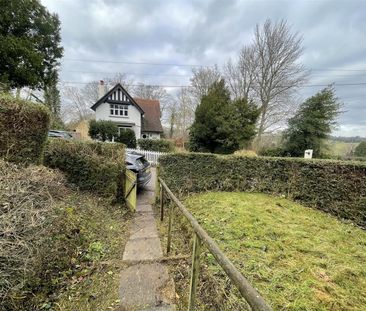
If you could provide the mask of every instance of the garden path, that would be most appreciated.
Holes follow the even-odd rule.
[[[138,195],[137,202],[136,213],[130,227],[130,237],[125,247],[123,255],[123,261],[129,264],[129,267],[122,271],[120,285],[120,293],[121,301],[120,310],[167,310],[165,311],[175,310],[174,300],[175,294],[174,281],[170,278],[167,267],[159,261],[163,256],[160,239],[158,234],[155,217],[152,206],[155,196],[156,169],[152,169],[152,181]]]

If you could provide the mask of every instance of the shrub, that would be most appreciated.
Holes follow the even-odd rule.
[[[174,149],[173,143],[170,141],[161,139],[157,140],[149,139],[139,139],[138,142],[139,147],[144,150],[156,151],[161,152],[172,152]]]
[[[45,145],[47,138],[50,119],[50,115],[48,109],[42,105],[14,98],[9,95],[0,95],[0,156],[9,161],[28,164],[32,163],[41,164]]]
[[[131,129],[127,129],[123,131],[121,131],[116,140],[117,142],[125,144],[127,147],[128,148],[136,148],[136,139],[135,132]]]
[[[125,157],[124,145],[98,142],[71,141],[56,139],[50,139],[47,145],[45,155],[45,165],[53,168],[57,168],[64,172],[69,182],[76,184],[82,190],[88,190],[103,196],[109,196],[116,195],[121,200],[122,183],[122,176],[125,165],[124,161]]]
[[[366,157],[366,141],[362,141],[364,142],[360,142],[356,147],[354,152],[354,156],[359,157]]]
[[[281,147],[277,147],[275,148],[270,148],[262,150],[259,153],[259,155],[263,156],[274,157],[280,157],[285,156],[285,152]]]
[[[252,191],[285,195],[294,200],[319,209],[334,215],[340,218],[349,219],[366,229],[366,164],[362,162],[345,162],[325,160],[311,160],[287,158],[246,157],[228,156],[221,156],[205,154],[176,154],[174,155],[166,155],[159,158],[161,175],[173,192],[180,193],[211,191]]]
[[[101,120],[97,121],[95,120],[91,120],[89,124],[89,136],[93,139],[95,139],[103,141],[103,142],[107,140],[112,141],[113,137],[117,137],[118,135],[118,129],[117,125],[113,122],[108,120]]]

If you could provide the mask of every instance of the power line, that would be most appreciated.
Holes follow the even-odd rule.
[[[96,71],[78,70],[61,70],[62,72],[77,73],[81,73],[102,74],[116,74],[114,75],[121,74],[127,75],[144,76],[156,76],[177,77],[191,77],[191,75],[189,74],[168,74],[148,73],[128,72],[119,71],[121,72],[100,71]],[[358,74],[354,74],[350,73],[351,74],[332,75],[332,77],[347,77],[345,78],[352,77],[360,77],[362,76]],[[311,74],[311,76],[318,77],[328,77],[329,75],[330,74],[326,74],[314,73],[315,74]],[[366,75],[362,75],[363,78]]]
[[[366,85],[366,82],[354,83],[336,83],[332,82],[334,83],[324,84],[313,84],[303,85],[303,87],[326,87],[330,85],[339,86],[357,86]],[[186,85],[166,85],[150,84],[146,84],[142,83],[143,85],[155,87],[159,87],[176,88],[190,88],[194,86]],[[88,84],[91,82],[71,81],[61,81],[59,82],[70,84]],[[141,86],[141,84],[126,84],[126,86],[134,87],[135,86]],[[285,87],[287,86],[282,86]]]
[[[190,67],[216,67],[213,65],[198,65],[194,64],[174,63],[165,63],[143,62],[137,62],[127,61],[113,60],[91,59],[67,58],[65,58],[61,61],[82,62],[107,63],[119,63],[123,64],[140,65],[164,66]],[[349,69],[323,68],[315,68],[309,70],[314,71],[332,71],[353,72],[366,72],[366,69]]]
[[[306,85],[302,86],[304,87],[326,87],[330,85],[339,86],[355,86],[366,85],[366,82],[354,83],[341,83],[331,82],[333,83],[325,84],[316,84],[310,85],[312,84]]]
[[[215,66],[201,65],[188,64],[172,63],[162,63],[142,62],[132,62],[128,61],[104,60],[80,59],[70,58],[66,58],[61,61],[83,62],[105,63],[116,63],[134,65],[143,65],[162,66],[166,66],[187,67],[213,67]]]
[[[86,73],[105,74],[122,74],[131,75],[150,76],[163,76],[182,77],[189,77],[192,75],[176,74],[162,74],[144,73],[138,73],[120,72],[111,72],[97,71],[93,71],[75,70],[61,70],[62,72],[79,73]]]
[[[366,72],[366,69],[311,69],[311,71],[337,71],[348,72],[346,71],[353,72]]]
[[[166,85],[148,84],[142,83],[140,84],[125,84],[125,86],[132,87],[144,85],[146,86],[157,87],[177,88],[190,88],[193,86],[187,85]],[[71,81],[60,81],[61,83],[72,84],[83,84],[85,85],[91,83],[89,82]]]

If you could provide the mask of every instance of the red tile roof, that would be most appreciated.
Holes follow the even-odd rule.
[[[160,119],[161,116],[160,111],[160,104],[159,100],[154,100],[137,98],[133,98],[137,104],[141,107],[144,112],[144,116],[142,122],[142,127],[141,131],[144,132],[158,132],[162,134],[163,130]]]

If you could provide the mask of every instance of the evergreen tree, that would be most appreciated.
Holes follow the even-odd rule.
[[[50,128],[53,129],[63,129],[64,125],[62,121],[60,116],[61,104],[60,92],[58,88],[57,87],[57,81],[58,80],[54,79],[50,82],[50,84],[45,86],[44,89],[44,103],[49,109],[51,113],[51,117]]]
[[[305,149],[313,149],[313,157],[321,157],[325,147],[324,142],[329,135],[336,124],[336,118],[340,113],[340,109],[341,105],[335,95],[333,87],[327,87],[301,104],[299,109],[295,116],[289,120],[288,124],[289,126],[284,135],[285,143],[285,151],[288,155],[297,157],[303,156]]]
[[[230,99],[230,94],[225,85],[225,82],[222,78],[219,82],[214,82],[209,89],[208,94],[203,96],[195,112],[195,119],[190,129],[190,141],[189,145],[191,151],[195,151],[217,153],[231,153],[248,144],[248,143],[255,134],[255,124],[259,114],[259,111],[252,102],[242,99],[232,102]]]
[[[238,135],[239,145],[240,149],[249,147],[251,141],[256,134],[256,123],[260,114],[260,109],[255,105],[253,101],[247,99],[247,98],[238,99],[233,101],[233,117],[236,118],[236,124],[234,124]]]
[[[13,88],[20,88],[26,86],[33,88],[40,88],[49,83],[58,65],[58,61],[62,56],[63,49],[60,45],[61,40],[60,31],[60,22],[57,15],[49,13],[45,7],[37,0],[0,0],[0,76],[0,83],[2,86],[6,85],[8,89]]]

